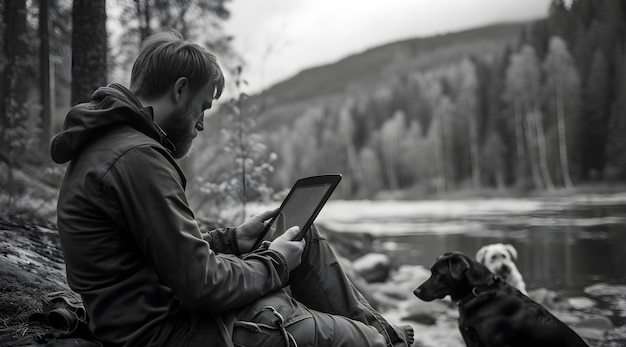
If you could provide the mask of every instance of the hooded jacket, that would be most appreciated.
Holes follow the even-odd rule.
[[[153,120],[151,108],[146,108],[122,85],[113,84],[99,89],[93,94],[91,102],[73,107],[65,119],[63,131],[53,137],[51,144],[51,156],[56,163],[70,162],[61,187],[57,207],[60,241],[64,257],[68,282],[72,290],[80,294],[90,319],[90,329],[105,345],[120,346],[167,345],[167,339],[176,323],[176,317],[197,314],[216,315],[248,303],[283,286],[289,279],[284,257],[277,252],[269,250],[259,251],[243,256],[235,256],[238,252],[234,229],[220,229],[202,235],[185,196],[185,176],[169,152],[172,147]]]

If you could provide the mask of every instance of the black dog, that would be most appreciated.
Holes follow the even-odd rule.
[[[530,299],[492,273],[488,268],[462,253],[454,252],[445,254],[437,259],[431,268],[431,277],[413,292],[420,300],[429,301],[443,298],[448,295],[459,304],[459,329],[467,346],[492,347],[523,347],[589,347],[586,343],[570,328],[547,311],[544,307]]]

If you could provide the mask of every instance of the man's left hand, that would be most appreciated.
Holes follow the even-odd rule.
[[[265,226],[265,222],[275,216],[279,209],[274,209],[276,210],[267,211],[252,217],[236,228],[236,235],[238,248],[241,253],[245,253],[249,252],[257,240]]]

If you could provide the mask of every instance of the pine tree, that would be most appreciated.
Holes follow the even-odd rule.
[[[616,76],[617,97],[613,103],[611,109],[610,118],[608,124],[608,129],[606,151],[607,175],[609,179],[617,179],[622,180],[626,179],[626,66],[618,64]],[[622,61],[626,60],[626,49],[622,49],[619,53],[617,61]]]
[[[71,104],[90,101],[92,93],[99,87],[107,84],[107,50],[106,11],[105,0],[74,0],[73,4],[72,19],[73,28],[72,33],[72,89]]]
[[[596,49],[587,79],[587,83],[583,92],[584,109],[583,128],[582,138],[580,146],[582,172],[585,178],[599,178],[602,174],[605,163],[605,151],[607,124],[609,112],[608,75],[608,68],[606,60],[603,53],[600,49]]]
[[[545,140],[539,100],[540,76],[539,63],[532,47],[525,45],[520,52],[512,56],[506,79],[506,94],[514,114],[516,127],[517,149],[519,159],[528,161],[535,189],[545,188],[552,189],[553,185],[547,165]],[[519,171],[517,177],[520,178],[524,173]],[[524,141],[525,148],[523,149],[522,141]]]

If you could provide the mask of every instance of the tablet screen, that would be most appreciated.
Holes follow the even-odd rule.
[[[301,240],[310,227],[316,217],[339,183],[342,178],[341,174],[327,174],[302,178],[296,181],[294,185],[280,207],[278,214],[274,216],[264,229],[252,249],[255,250],[265,241],[272,241],[281,235],[288,229],[295,226],[299,226],[300,230],[293,240]]]
[[[297,187],[292,192],[284,204],[279,215],[275,218],[264,239],[267,240],[272,240],[281,235],[287,229],[293,226],[299,226],[302,233],[310,217],[314,215],[318,206],[322,201],[332,184],[329,183],[312,186]]]

